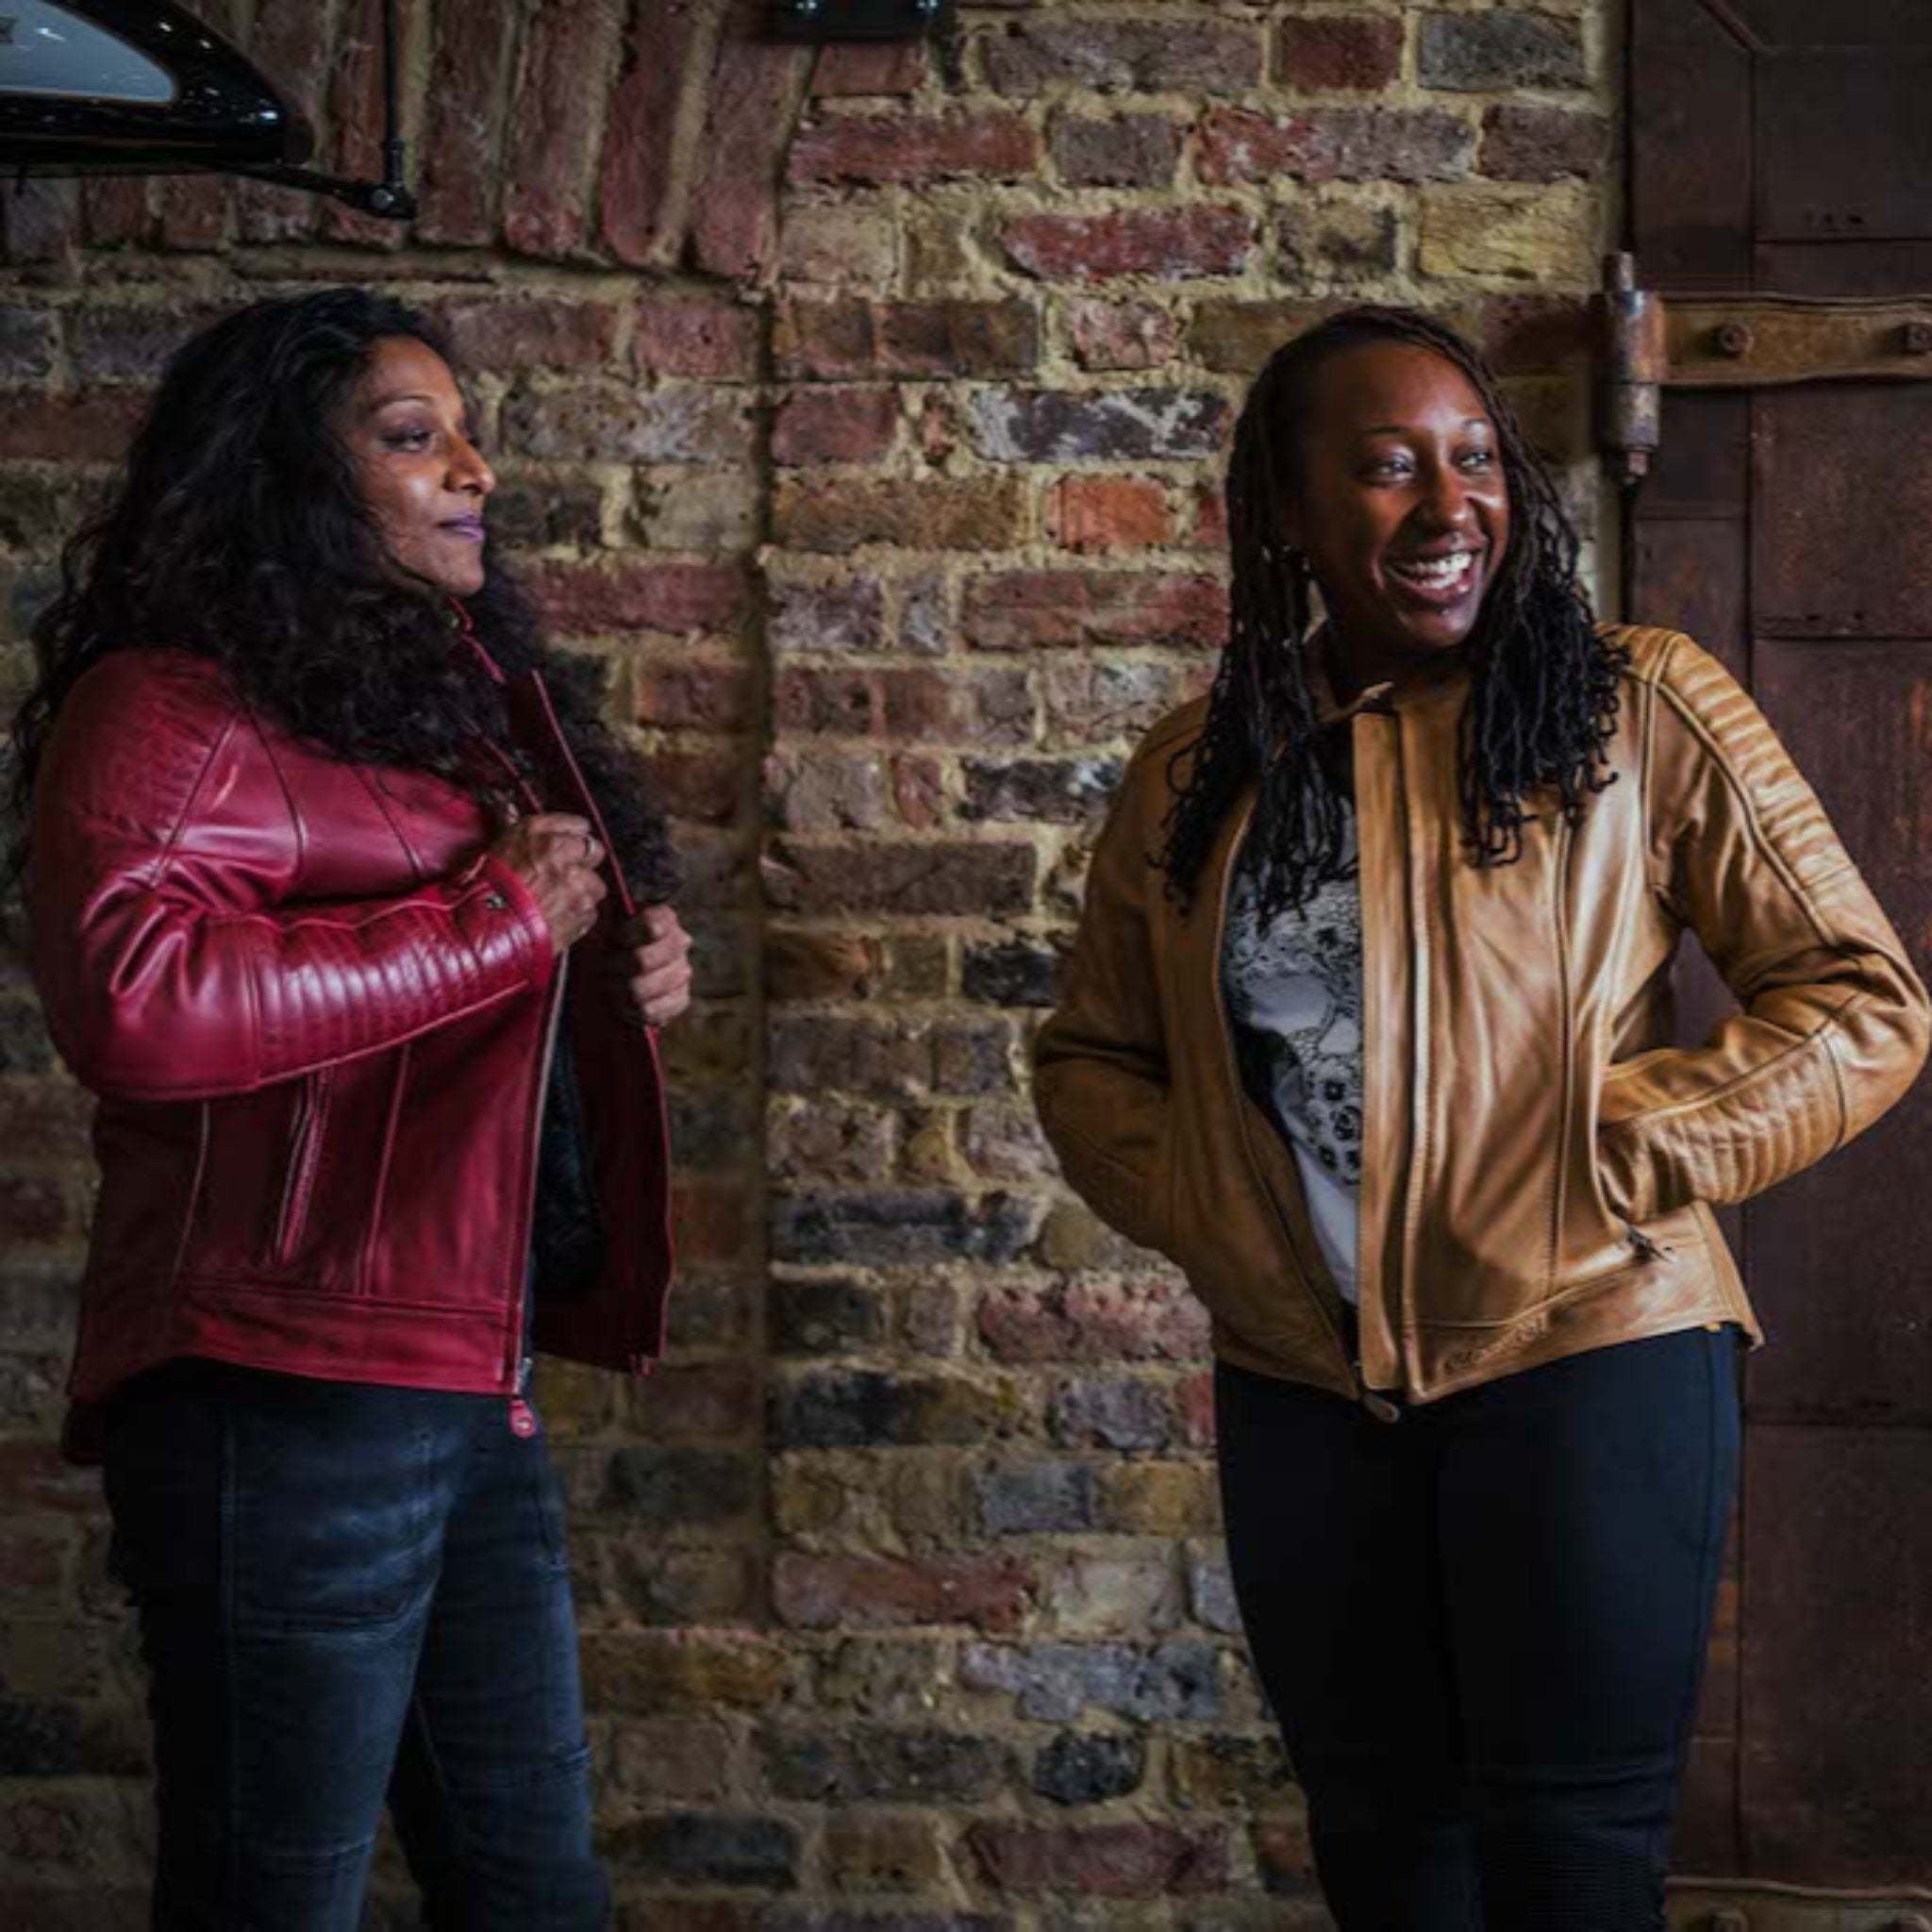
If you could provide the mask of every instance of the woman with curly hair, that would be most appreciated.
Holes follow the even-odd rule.
[[[1132,761],[1093,858],[1065,996],[1037,1043],[1038,1105],[1069,1180],[1107,1221],[1178,1263],[1214,1317],[1218,1449],[1230,1569],[1249,1644],[1306,1796],[1318,1876],[1343,1932],[1647,1932],[1662,1927],[1666,1855],[1739,1458],[1738,1343],[1759,1333],[1711,1211],[1797,1173],[1869,1124],[1908,1087],[1927,1052],[1927,1000],[1903,947],[1761,715],[1719,665],[1674,630],[1593,625],[1576,576],[1577,541],[1489,372],[1459,337],[1409,310],[1343,312],[1277,351],[1246,399],[1228,471],[1233,622],[1211,692],[1156,725]],[[1668,974],[1686,927],[1722,970],[1741,1008],[1695,1049],[1674,1046]]]
[[[170,362],[110,504],[69,546],[62,591],[35,629],[40,674],[14,727],[34,970],[57,1047],[99,1102],[94,1139],[102,1174],[71,1388],[70,1447],[104,1463],[115,1569],[135,1600],[150,1679],[159,1824],[155,1925],[311,1932],[354,1927],[385,1798],[437,1927],[593,1927],[608,1921],[608,1890],[591,1845],[588,1764],[559,1498],[527,1387],[533,1347],[641,1374],[659,1350],[670,1267],[664,1099],[653,1032],[689,1004],[688,940],[671,908],[673,856],[640,765],[598,721],[595,682],[545,646],[528,604],[485,553],[491,475],[440,337],[420,314],[366,291],[338,290],[248,307],[192,340]]]

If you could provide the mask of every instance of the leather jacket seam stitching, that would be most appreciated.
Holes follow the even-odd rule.
[[[229,713],[207,748],[193,779],[184,795],[180,808],[158,851],[149,864],[147,882],[150,888],[158,887],[172,870],[182,844],[193,809],[208,781],[213,763],[233,736],[238,720],[235,714]],[[89,813],[83,815],[91,819],[96,815]]]
[[[1828,1033],[1839,1025],[1843,1016],[1867,997],[1863,992],[1852,991],[1825,1016],[1818,1027],[1788,1047],[1711,1091],[1695,1098],[1659,1105],[1601,1127],[1602,1138],[1613,1139],[1636,1127],[1679,1116],[1696,1113],[1746,1089],[1817,1046],[1831,1058]]]
[[[1836,936],[1814,904],[1812,891],[1765,831],[1757,804],[1720,741],[1687,698],[1671,686],[1662,684],[1658,687],[1724,781],[1740,812],[1755,850],[1778,876],[1799,906],[1822,944],[1832,946]],[[1844,867],[1837,865],[1815,883],[1822,885],[1837,875]],[[1673,840],[1674,853],[1681,841]]]

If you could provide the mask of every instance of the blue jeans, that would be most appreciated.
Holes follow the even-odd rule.
[[[587,1748],[559,1494],[541,1433],[520,1439],[500,1397],[348,1386],[196,1361],[173,1364],[138,1379],[111,1402],[104,1468],[117,1574],[134,1597],[150,1677],[159,1834],[153,1925],[181,1932],[354,1932],[385,1802],[424,1897],[425,1923],[441,1932],[600,1932],[610,1917],[608,1887],[592,1852]]]
[[[1728,1326],[1605,1347],[1451,1395],[1384,1424],[1350,1401],[1222,1365],[1215,1389],[1228,1557],[1243,1626],[1307,1802],[1317,1875],[1341,1932],[1662,1932],[1669,1844],[1739,1464],[1738,1337]]]

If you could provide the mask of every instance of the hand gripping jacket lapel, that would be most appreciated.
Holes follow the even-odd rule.
[[[1095,853],[1065,998],[1038,1039],[1036,1092],[1043,1124],[1070,1182],[1113,1226],[1175,1259],[1214,1315],[1217,1351],[1235,1362],[1372,1401],[1379,1391],[1419,1402],[1566,1354],[1715,1321],[1758,1329],[1711,1212],[1795,1173],[1869,1124],[1909,1086],[1927,1052],[1927,1000],[1902,945],[1763,720],[1720,666],[1676,632],[1631,629],[1612,784],[1574,828],[1543,800],[1514,866],[1474,868],[1462,851],[1457,762],[1459,678],[1395,705],[1370,695],[1352,716],[1364,935],[1365,1142],[1356,1348],[1339,1292],[1319,1257],[1291,1156],[1241,1087],[1218,991],[1226,886],[1249,823],[1251,797],[1231,813],[1186,912],[1165,897],[1149,857],[1206,706],[1197,701],[1155,728],[1133,761]],[[1743,1008],[1700,1049],[1674,1047],[1668,970],[1683,928],[1694,929]]]

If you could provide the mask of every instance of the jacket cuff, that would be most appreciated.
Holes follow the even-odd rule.
[[[484,908],[514,919],[532,954],[528,983],[535,989],[546,985],[555,964],[556,950],[547,922],[533,893],[519,874],[492,854],[484,855],[480,869]]]

